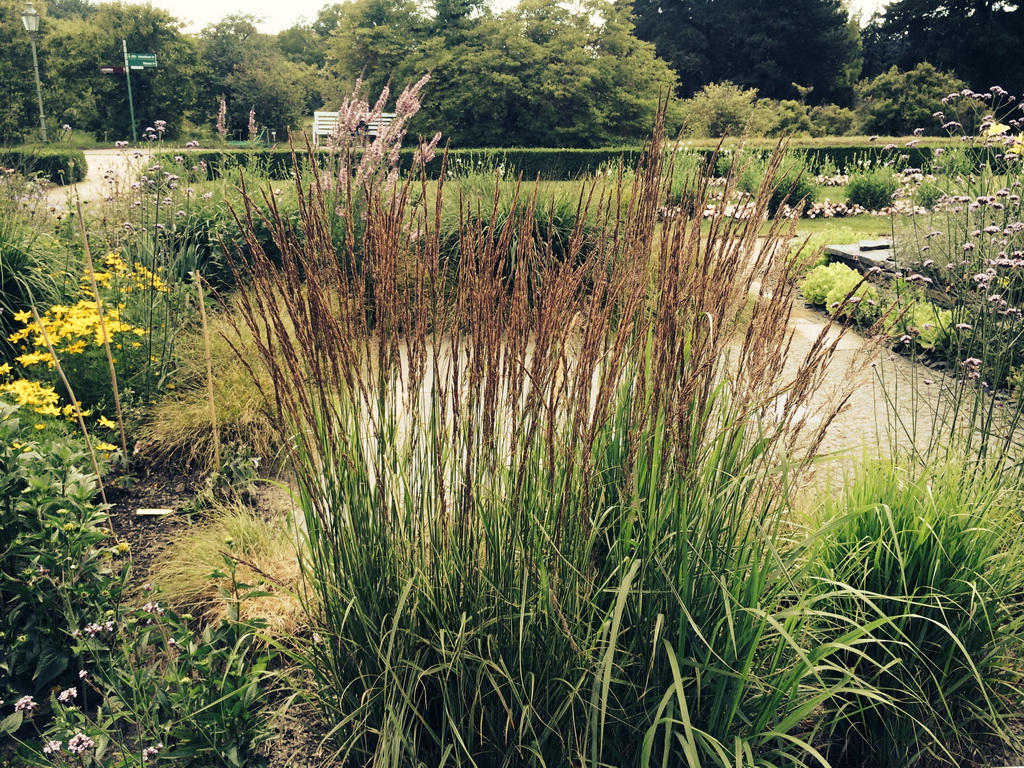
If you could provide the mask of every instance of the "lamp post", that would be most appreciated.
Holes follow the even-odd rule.
[[[39,13],[34,9],[32,1],[28,0],[21,17],[25,29],[29,34],[31,45],[33,61],[42,139],[44,143],[48,142],[43,106],[36,44],[39,28]]]

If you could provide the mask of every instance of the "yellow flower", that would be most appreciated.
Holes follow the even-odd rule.
[[[1006,154],[1011,154],[1020,155],[1024,154],[1024,134],[1020,134],[1016,139],[1013,145],[1007,150]]]
[[[5,363],[0,365],[0,376],[8,374],[11,370],[11,366]]]
[[[99,442],[94,444],[95,450],[106,451],[108,452],[117,450],[117,446],[109,443],[103,442]]]
[[[0,392],[12,394],[19,405],[36,407],[37,412],[39,407],[52,407],[56,411],[56,406],[59,401],[59,396],[52,388],[42,384],[24,379],[19,379],[4,383],[0,383]]]
[[[37,430],[44,430],[46,425],[42,423],[38,423],[33,426]]]
[[[114,422],[102,415],[97,418],[97,423],[101,426],[108,429],[114,430],[118,427]]]
[[[26,311],[15,312],[12,316],[15,321],[21,323],[28,323],[32,318],[32,313],[26,310]]]
[[[119,542],[116,547],[116,551],[120,554],[128,554],[130,551],[130,545],[125,542]]]
[[[37,351],[23,354],[16,357],[16,361],[23,366],[28,367],[40,363],[47,363],[53,368],[52,356],[46,351]]]

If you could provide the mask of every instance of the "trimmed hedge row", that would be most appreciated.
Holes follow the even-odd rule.
[[[628,167],[636,164],[642,152],[640,147],[620,147],[616,148],[588,149],[511,148],[505,149],[453,149],[448,152],[449,167],[492,169],[500,165],[504,166],[507,174],[522,175],[524,179],[569,180],[587,175],[599,169],[622,161]],[[842,172],[855,172],[859,165],[892,159],[899,159],[899,167],[925,168],[932,161],[934,148],[926,146],[886,148],[873,146],[816,146],[790,149],[791,154],[804,160],[810,172],[815,173],[826,167],[833,167]],[[157,155],[158,162],[172,162],[176,154],[184,159],[184,164],[189,167],[205,162],[210,178],[217,178],[240,167],[250,169],[277,179],[289,178],[293,173],[293,155],[290,149],[203,149]],[[963,150],[972,161],[979,160],[987,150],[981,147],[968,147]],[[441,162],[436,158],[428,167],[428,177],[440,174]],[[715,149],[701,147],[684,150],[710,157]],[[402,149],[403,164],[409,165],[415,149]],[[744,149],[749,153],[767,156],[773,150],[765,148]],[[305,151],[296,155],[301,161],[308,161]],[[732,149],[724,149],[723,154],[732,153]]]
[[[592,173],[605,164],[616,163],[621,159],[627,166],[636,164],[642,150],[637,147],[598,149],[455,149],[448,152],[449,166],[460,165],[467,168],[505,166],[509,173],[521,173],[525,179],[568,180]],[[155,156],[155,160],[165,165],[174,161],[176,156],[184,158],[182,164],[188,168],[204,163],[210,178],[218,178],[239,168],[257,170],[262,175],[280,179],[290,177],[293,172],[293,155],[290,149],[237,149],[210,150],[204,149],[172,153],[168,152]],[[440,173],[441,163],[438,157],[428,165],[428,175],[432,177]],[[411,163],[415,148],[402,149],[402,163],[407,166]],[[308,160],[306,151],[295,153],[301,163]]]
[[[44,147],[46,148],[37,148],[0,149],[0,166],[14,169],[27,176],[39,175],[57,184],[68,184],[83,181],[87,174],[87,161],[83,151],[76,149]]]

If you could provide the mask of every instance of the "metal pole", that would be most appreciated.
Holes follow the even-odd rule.
[[[138,144],[137,131],[132,94],[128,56],[126,40],[122,39],[125,70],[127,84],[130,113],[132,135],[134,144]]]
[[[45,122],[38,61],[35,34],[30,34],[30,39],[33,61],[39,113],[42,139],[44,143],[48,142],[47,132]]]

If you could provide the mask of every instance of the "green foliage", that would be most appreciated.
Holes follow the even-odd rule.
[[[1015,743],[1009,720],[1024,702],[1013,672],[1022,639],[1022,625],[1016,609],[1023,587],[1018,490],[999,480],[1004,468],[962,457],[945,460],[904,465],[887,460],[865,463],[847,483],[841,496],[824,502],[822,546],[817,558],[821,568],[820,585],[826,607],[836,619],[827,629],[838,635],[854,624],[869,629],[865,640],[843,654],[841,672],[895,696],[878,698],[873,695],[839,697],[828,713],[833,735],[829,759],[849,765],[869,763],[886,768],[939,762],[957,764],[974,759],[985,743]]]
[[[259,127],[274,129],[282,141],[287,138],[289,128],[298,128],[306,114],[319,106],[314,96],[313,72],[308,66],[289,60],[275,44],[275,37],[257,31],[258,17],[246,14],[232,14],[216,23],[207,25],[199,34],[200,53],[208,68],[204,74],[201,100],[202,112],[211,125],[215,123],[221,96],[225,99],[227,110],[225,127],[230,138],[248,139],[250,109]]]
[[[24,176],[38,175],[56,184],[68,184],[80,182],[86,177],[88,165],[83,151],[75,149],[45,146],[45,147],[9,148],[0,149],[0,165],[14,169]]]
[[[806,135],[811,134],[813,127],[812,119],[806,105],[801,102],[793,100],[781,100],[774,107],[774,117],[772,125],[767,130],[767,136],[783,136]]]
[[[673,205],[681,205],[691,214],[695,212],[695,203],[699,196],[698,187],[706,173],[705,165],[708,158],[704,153],[687,151],[673,153],[671,160],[671,175],[669,183],[669,197],[668,204]]]
[[[718,138],[726,136],[737,136],[748,130],[755,135],[763,135],[771,119],[757,104],[757,91],[753,89],[744,89],[730,82],[708,84],[691,98],[679,105],[684,134],[688,136]]]
[[[122,57],[122,40],[127,40],[131,52],[154,53],[160,66],[132,72],[132,90],[138,134],[157,120],[167,121],[167,136],[177,136],[185,120],[195,109],[201,72],[203,68],[194,38],[183,33],[178,20],[167,11],[155,7],[121,2],[106,2],[97,5],[94,13],[41,25],[44,34],[40,54],[46,81],[60,86],[48,88],[44,97],[47,113],[56,119],[56,124],[68,123],[76,130],[88,131],[111,140],[132,138],[129,111],[123,78],[100,74],[99,64],[118,64]]]
[[[683,95],[691,95],[710,83],[731,81],[743,88],[754,88],[770,99],[788,99],[811,92],[814,101],[848,102],[851,86],[860,73],[858,26],[850,23],[846,8],[839,0],[795,0],[782,9],[772,0],[746,0],[742,2],[722,2],[718,0],[684,0],[670,4],[646,0],[635,0],[632,5],[637,18],[637,36],[655,44],[658,55],[670,63],[679,76]]]
[[[106,254],[95,274],[103,309],[101,314],[87,273],[83,278],[74,303],[56,304],[40,314],[42,329],[27,309],[14,316],[23,325],[8,338],[21,353],[14,358],[29,379],[52,387],[72,402],[59,373],[52,364],[51,344],[77,399],[86,409],[94,409],[113,415],[111,372],[105,342],[109,342],[120,387],[133,386],[148,397],[160,371],[169,368],[173,349],[166,339],[173,322],[172,302],[173,290],[157,272],[137,263],[128,265],[117,253]]]
[[[953,312],[941,309],[931,302],[923,299],[915,299],[900,310],[887,324],[886,331],[893,337],[909,337],[918,348],[930,351],[941,351],[946,347],[953,324]]]
[[[872,75],[893,65],[906,70],[921,62],[928,62],[945,71],[953,72],[975,90],[983,91],[995,84],[1003,85],[1010,93],[1019,94],[1024,90],[1024,82],[1013,54],[1024,42],[1024,30],[1021,25],[1019,7],[1013,4],[975,0],[958,0],[936,4],[927,0],[895,0],[886,6],[884,16],[877,19],[865,30],[865,42],[872,41],[872,71],[864,73]]]
[[[938,181],[926,179],[915,188],[913,195],[914,204],[925,208],[932,209],[946,194],[946,190]]]
[[[891,167],[881,166],[865,172],[850,174],[847,190],[847,202],[852,205],[859,205],[869,211],[877,211],[893,205],[893,195],[899,187],[899,182]]]
[[[879,295],[876,287],[865,281],[862,274],[836,261],[835,263],[820,265],[811,270],[801,283],[801,291],[807,303],[824,307],[827,312],[841,318],[853,319],[861,324],[869,324],[879,317],[878,304]]]
[[[834,136],[843,136],[853,132],[856,116],[854,110],[834,105],[821,105],[811,108],[809,115],[811,123],[810,132],[813,137]]]
[[[58,276],[62,273],[64,255],[48,231],[48,224],[41,215],[28,213],[26,207],[39,211],[44,208],[42,188],[37,180],[30,180],[17,173],[9,173],[0,177],[0,363],[11,363],[15,348],[8,338],[18,326],[13,317],[35,303],[48,304],[58,299]]]
[[[424,108],[413,123],[412,130],[428,137],[438,130],[459,147],[530,146],[596,147],[639,140],[650,132],[659,99],[673,89],[676,79],[668,66],[654,55],[654,47],[635,38],[628,7],[603,0],[593,0],[580,7],[558,6],[530,0],[501,13],[463,14],[451,25],[425,18],[424,10],[411,2],[386,3],[379,0],[360,0],[344,5],[328,54],[327,75],[331,83],[328,102],[336,105],[361,75],[374,93],[393,75],[396,81],[412,81],[429,71],[433,82],[425,93]]]
[[[768,181],[771,187],[768,199],[768,214],[773,217],[785,206],[795,207],[804,203],[813,203],[817,197],[818,187],[807,166],[799,157],[789,156],[778,169],[774,179]],[[755,152],[737,161],[741,169],[737,187],[742,191],[752,195],[756,194],[763,184],[769,165],[768,160]],[[732,162],[726,155],[719,159],[719,167]]]
[[[165,608],[153,594],[140,609],[121,608],[109,618],[110,623],[83,631],[75,648],[87,674],[67,691],[51,699],[54,717],[43,729],[39,742],[23,740],[18,754],[30,766],[65,765],[63,751],[48,755],[41,749],[50,741],[59,741],[67,751],[75,734],[83,734],[93,742],[85,757],[103,768],[127,768],[161,760],[173,760],[187,766],[237,768],[262,764],[255,750],[273,736],[266,712],[267,701],[274,692],[268,666],[275,656],[266,646],[263,621],[239,619],[240,604],[266,594],[236,578],[238,563],[228,554],[222,554],[221,566],[209,577],[221,582],[229,608],[228,617],[197,630],[191,617]],[[94,709],[84,705],[95,695],[100,705]]]
[[[82,442],[47,430],[38,431],[20,417],[17,409],[0,401],[0,609],[0,690],[38,697],[54,685],[69,685],[77,672],[73,635],[90,623],[105,623],[121,597],[126,565],[122,557],[128,550],[115,542],[104,507],[96,503],[98,487]]]
[[[865,81],[857,86],[857,108],[861,132],[895,136],[908,135],[916,129],[930,129],[937,124],[932,114],[943,109],[942,99],[952,92],[960,91],[964,84],[953,75],[938,70],[929,63],[921,63],[909,71],[900,71],[895,67],[869,81]]]

